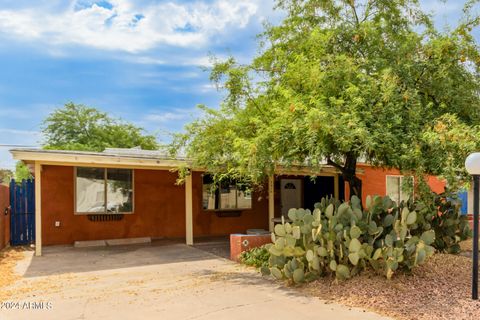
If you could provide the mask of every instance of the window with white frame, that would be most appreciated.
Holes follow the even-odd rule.
[[[107,214],[124,213],[133,213],[133,171],[129,169],[101,168],[85,167],[77,167],[75,170],[75,214],[84,214],[103,213]]]
[[[388,175],[386,178],[386,194],[394,201],[398,204],[402,201],[407,201],[409,197],[413,195],[413,176]]]
[[[210,175],[206,174],[203,177],[203,187],[202,206],[204,210],[235,210],[250,209],[252,206],[252,202],[251,191],[248,186],[236,183],[235,181],[230,181],[219,183],[215,183]]]

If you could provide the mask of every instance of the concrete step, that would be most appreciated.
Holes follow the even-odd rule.
[[[120,245],[137,244],[142,244],[151,243],[151,238],[149,237],[139,237],[137,238],[131,238],[115,239],[111,239],[105,240],[107,245],[110,246]]]
[[[141,244],[151,243],[151,238],[149,237],[140,237],[136,238],[132,238],[112,239],[99,240],[79,241],[75,241],[74,243],[74,247],[82,248],[89,247],[115,246],[118,245]]]

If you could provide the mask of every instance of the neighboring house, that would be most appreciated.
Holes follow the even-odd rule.
[[[320,172],[313,173],[308,167],[277,168],[275,175],[270,177],[263,187],[253,191],[232,182],[221,186],[214,186],[211,178],[200,169],[191,168],[192,174],[187,177],[182,185],[176,184],[178,176],[176,170],[181,166],[189,166],[189,159],[172,159],[159,152],[134,149],[108,149],[103,152],[62,151],[34,149],[12,149],[11,153],[16,160],[22,160],[33,168],[35,178],[36,214],[36,254],[41,255],[42,245],[71,244],[75,241],[140,237],[163,238],[184,238],[187,244],[193,244],[194,238],[227,235],[233,233],[245,233],[247,229],[272,229],[275,222],[291,208],[305,207],[310,208],[324,196],[334,196],[340,199],[348,198],[348,188],[336,168],[325,165]],[[403,176],[396,170],[385,170],[360,164],[357,171],[363,182],[363,195],[389,195],[396,200],[406,199],[409,195],[401,189]],[[444,182],[431,177],[430,185],[435,192],[443,192]],[[318,178],[312,180],[312,173]]]

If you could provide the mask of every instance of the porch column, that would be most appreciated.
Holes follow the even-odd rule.
[[[337,173],[334,177],[334,195],[335,199],[340,200],[339,197],[339,176]]]
[[[193,210],[192,179],[192,174],[194,173],[190,173],[185,179],[185,197],[186,219],[186,244],[189,245],[193,245]]]
[[[274,175],[270,175],[268,179],[268,211],[269,227],[269,231],[273,233],[274,227],[274,221],[273,223],[274,215]]]
[[[41,216],[41,175],[42,165],[36,161],[34,170],[35,180],[35,256],[42,256],[42,239]]]

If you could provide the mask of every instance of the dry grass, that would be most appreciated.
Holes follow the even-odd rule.
[[[23,259],[25,256],[24,254],[25,248],[21,247],[9,247],[5,249],[0,251],[0,289],[10,285],[21,277],[13,271],[18,261]]]
[[[309,294],[327,300],[332,300],[348,306],[363,308],[398,319],[480,319],[480,302],[471,300],[471,259],[464,256],[445,254],[436,254],[423,265],[415,269],[412,274],[396,274],[392,280],[388,280],[381,275],[368,271],[347,281],[336,283],[330,278],[325,278],[311,283],[299,289]]]

